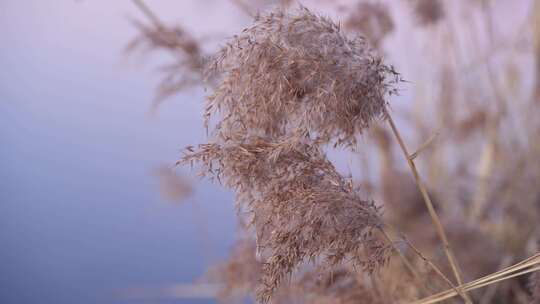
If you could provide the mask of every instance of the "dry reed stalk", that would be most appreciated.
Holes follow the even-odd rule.
[[[445,283],[449,285],[449,287],[456,291],[463,299],[467,298],[465,294],[455,286],[439,268],[429,259],[422,254],[420,250],[415,246],[403,235],[401,235],[401,239],[404,240],[408,247],[412,249],[414,253],[418,256],[434,270],[437,275],[442,278]],[[423,287],[426,291],[430,291],[428,286],[423,283],[418,273],[414,267],[411,263],[399,249],[394,244],[387,232],[387,231],[382,228],[380,229],[384,236],[386,240],[390,243],[392,247],[398,254],[403,263],[412,276],[419,286]]]
[[[429,259],[401,233],[400,234],[400,238],[405,242],[408,247],[412,249],[415,254],[426,263],[434,270],[436,274],[442,278],[449,287],[456,291],[460,296],[465,299],[466,297],[461,290],[457,289],[456,287],[438,267]],[[416,271],[412,265],[396,246],[392,244],[393,248],[398,252],[403,262],[412,274],[414,278],[420,281]],[[386,231],[381,228],[382,233],[389,242],[392,242],[390,237]],[[389,227],[388,225],[385,226]]]
[[[421,179],[415,164],[409,153],[401,136],[390,114],[387,111],[386,118],[389,123],[393,133],[404,155],[418,187],[421,193],[427,208],[437,232],[443,244],[443,248],[451,267],[459,286],[463,284],[461,274],[451,248],[445,231],[439,217],[436,212],[430,197]],[[463,297],[466,303],[472,303],[469,297],[465,294]]]
[[[534,34],[535,60],[535,83],[533,95],[533,99],[536,103],[540,103],[540,2],[535,0],[534,9],[534,14],[533,27],[534,31],[533,36]]]
[[[402,238],[406,243],[413,251],[416,255],[417,255],[433,269],[437,274],[439,276],[449,285],[449,287],[456,291],[466,302],[468,298],[466,295],[452,283],[442,271],[429,259],[423,255],[421,251],[410,242],[406,237],[402,235]]]
[[[421,281],[420,276],[414,267],[397,246],[395,246],[394,242],[383,227],[380,230],[384,237],[391,246],[392,246],[393,250],[397,252],[401,260],[413,278],[418,284],[420,286],[427,288]]]
[[[484,144],[477,170],[478,180],[477,190],[474,195],[469,214],[469,218],[471,222],[478,221],[482,216],[488,200],[488,191],[489,179],[493,170],[493,168],[496,156],[496,141],[493,131],[489,130],[489,140]]]
[[[512,278],[540,270],[540,253],[538,253],[520,262],[496,272],[473,281],[457,287],[459,290],[470,291],[487,286]],[[458,295],[456,291],[452,289],[437,294],[414,302],[411,304],[431,304],[440,302]]]
[[[420,146],[415,152],[410,155],[410,159],[413,160],[417,158],[419,154],[420,154],[426,149],[432,145],[432,144],[440,133],[441,132],[437,131]]]
[[[157,16],[146,4],[143,0],[132,0],[132,4],[133,2],[153,23],[157,28],[165,28],[164,24],[161,21]]]
[[[487,304],[492,303],[492,301],[495,296],[497,290],[497,286],[494,284],[487,288],[485,292],[482,296],[479,302],[479,304]],[[508,255],[502,259],[502,260],[498,268],[501,269],[511,266],[511,264],[513,257]]]

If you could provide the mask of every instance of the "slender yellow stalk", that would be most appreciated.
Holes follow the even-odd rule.
[[[487,196],[488,194],[489,178],[494,167],[496,148],[495,132],[490,130],[489,133],[489,138],[483,147],[477,171],[478,179],[478,184],[477,189],[473,197],[473,201],[469,213],[469,219],[471,222],[478,221],[482,216],[488,200]]]
[[[405,241],[407,245],[425,262],[451,287],[453,289],[465,299],[466,298],[465,294],[461,291],[456,288],[456,287],[433,262],[424,256],[409,240],[402,236],[401,238]],[[422,282],[420,277],[413,265],[407,259],[399,249],[394,244],[387,232],[381,227],[381,231],[387,241],[389,242],[392,247],[398,254],[400,258],[406,267],[410,272],[417,283],[428,291],[430,289]]]
[[[492,302],[493,298],[495,295],[497,290],[497,286],[495,285],[490,285],[483,294],[480,300],[480,304],[488,304]],[[502,260],[499,267],[498,268],[502,269],[511,266],[511,264],[513,257],[510,255],[506,255]]]
[[[425,187],[421,179],[413,159],[410,156],[403,140],[390,114],[386,111],[386,117],[403,153],[406,159],[417,185],[421,193],[436,230],[443,244],[443,248],[459,286],[463,284],[462,278],[447,237],[445,231],[435,210],[433,204]],[[466,303],[473,303],[465,293],[463,297]]]
[[[535,57],[536,62],[535,81],[536,82],[534,88],[533,98],[536,103],[540,103],[540,2],[535,0],[533,25],[534,33]]]
[[[439,134],[439,131],[437,131],[426,141],[413,153],[408,157],[412,160],[413,160],[422,152],[430,146],[434,141]]]
[[[494,284],[498,282],[519,276],[536,271],[540,270],[540,253],[539,253],[521,262],[471,282],[458,286],[458,290],[469,291]],[[418,301],[413,302],[412,304],[431,304],[440,302],[458,295],[456,291],[452,289],[437,294]]]

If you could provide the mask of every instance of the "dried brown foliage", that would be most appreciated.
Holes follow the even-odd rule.
[[[305,271],[288,287],[278,292],[278,303],[284,303],[300,302],[304,303],[325,304],[335,303],[344,304],[360,303],[361,304],[381,304],[390,302],[384,300],[381,296],[371,290],[369,285],[365,281],[354,269],[346,266],[342,266],[331,270],[319,270],[313,269]]]
[[[364,2],[360,2],[346,20],[344,24],[345,28],[352,31],[357,31],[366,37],[372,46],[378,48],[383,39],[394,30],[394,23],[386,5],[380,3]]]
[[[354,303],[392,303],[384,297],[372,291],[365,278],[354,269],[351,264],[345,263],[330,269],[325,267],[321,268],[305,265],[288,279],[288,283],[281,286],[276,290],[271,302],[277,304],[296,303],[339,303],[343,304]],[[235,244],[227,261],[213,267],[208,276],[210,280],[224,283],[218,296],[219,301],[225,303],[236,303],[253,296],[253,292],[262,276],[263,263],[258,261],[255,257],[256,242],[252,239],[242,239]]]
[[[255,139],[250,143],[225,146],[214,144],[202,145],[198,151],[188,154],[182,159],[183,163],[195,161],[203,165],[201,172],[205,174],[211,174],[236,191],[237,202],[241,208],[249,210],[253,215],[253,221],[256,231],[258,245],[265,259],[260,297],[264,300],[268,299],[274,289],[278,287],[283,279],[304,262],[323,260],[330,268],[348,260],[370,272],[387,261],[387,249],[372,234],[373,230],[381,225],[377,209],[372,202],[363,200],[348,181],[341,176],[316,145],[299,144],[298,140],[275,144],[259,139]]]
[[[540,302],[540,272],[535,272],[530,278],[529,285],[532,296],[532,299],[530,304],[539,304]]]
[[[314,14],[305,8],[293,13],[277,10],[257,18],[253,26],[247,28],[224,47],[210,64],[208,74],[219,74],[220,83],[207,101],[206,114],[208,119],[215,110],[220,110],[220,121],[216,128],[216,136],[222,140],[240,141],[250,133],[277,138],[291,134],[312,139],[319,144],[331,142],[338,144],[352,145],[356,142],[355,137],[382,115],[386,106],[385,97],[395,91],[394,84],[399,81],[397,74],[377,57],[362,38],[351,39],[341,32],[340,27],[328,19]]]
[[[177,174],[171,169],[167,167],[161,167],[155,170],[155,174],[159,179],[160,192],[165,199],[172,201],[179,202],[183,201],[189,197],[193,194],[193,185],[188,179],[183,176]]]
[[[472,223],[468,223],[461,219],[450,219],[445,223],[447,227],[453,227],[449,231],[449,238],[452,244],[459,244],[460,248],[467,248],[467,250],[461,250],[457,251],[457,257],[461,262],[465,281],[471,281],[475,279],[491,273],[497,271],[501,264],[500,256],[488,253],[496,252],[504,254],[506,249],[491,235],[481,230],[479,226]],[[435,236],[433,236],[433,246],[437,246]]]
[[[263,264],[256,259],[256,243],[254,239],[248,238],[244,238],[236,241],[230,253],[230,257],[225,261],[213,267],[208,274],[209,279],[223,284],[218,296],[221,302],[234,303],[241,300],[252,293],[257,287],[260,277]]]
[[[423,199],[415,184],[414,180],[408,173],[403,171],[395,161],[393,153],[394,149],[393,141],[388,131],[379,126],[372,129],[372,135],[378,148],[378,156],[380,159],[380,178],[378,182],[381,192],[381,196],[385,204],[386,213],[396,224],[401,223],[400,227],[410,222],[409,218],[417,218],[423,216],[427,216]]]
[[[277,10],[256,18],[254,25],[246,29],[223,48],[210,65],[209,74],[216,75],[217,86],[207,102],[206,115],[207,126],[213,123],[211,143],[188,149],[180,163],[202,164],[201,173],[216,178],[235,191],[238,207],[252,213],[259,248],[265,259],[259,294],[259,300],[267,301],[284,279],[305,262],[323,262],[328,267],[334,267],[347,260],[371,273],[388,259],[388,248],[373,235],[373,230],[382,227],[378,209],[372,202],[362,199],[349,180],[342,177],[326,157],[322,149],[324,144],[353,146],[356,142],[356,137],[385,111],[387,95],[395,92],[393,86],[399,79],[397,74],[378,59],[362,39],[350,39],[340,32],[340,28],[328,19],[315,15],[303,7],[293,12]],[[212,121],[215,111],[218,117]]]
[[[430,25],[436,23],[444,17],[444,5],[443,1],[439,0],[412,0],[416,17],[417,17],[418,21],[421,25]]]
[[[147,25],[138,21],[132,21],[133,25],[138,29],[139,35],[133,39],[126,47],[126,52],[131,53],[138,51],[144,52],[155,51],[164,51],[173,56],[173,62],[162,67],[161,68],[165,76],[161,81],[156,91],[155,105],[167,98],[172,96],[187,88],[200,85],[202,80],[204,55],[200,43],[187,31],[181,26],[166,26],[160,23],[151,25]]]

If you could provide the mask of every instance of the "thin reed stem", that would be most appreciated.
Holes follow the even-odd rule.
[[[408,157],[412,160],[413,160],[421,153],[430,146],[439,134],[439,131],[437,131],[426,141],[413,153]]]
[[[415,246],[401,233],[392,227],[388,226],[400,234],[400,238],[405,242],[408,247],[412,249],[415,254],[417,255],[426,263],[453,289],[465,299],[465,295],[459,290],[457,288],[439,268],[432,261],[422,254],[422,252]],[[393,247],[399,254],[407,268],[412,269],[413,274],[417,275],[412,265],[399,250],[392,244]],[[390,237],[388,236],[387,232],[383,230],[383,233],[386,239],[390,241]]]
[[[403,140],[389,112],[386,112],[386,118],[389,123],[393,133],[406,159],[417,185],[421,193],[436,230],[443,244],[443,248],[459,286],[463,284],[462,278],[456,261],[453,254],[444,228],[434,208],[430,197],[421,179],[413,159],[410,156]],[[465,293],[463,297],[466,303],[473,303]]]
[[[149,7],[143,0],[132,0],[132,1],[148,19],[158,28],[162,29],[165,27],[159,18]]]
[[[390,245],[398,254],[403,263],[406,267],[412,276],[418,284],[428,290],[428,287],[423,284],[420,278],[420,276],[412,264],[407,259],[399,249],[394,244],[394,243],[388,234],[384,229],[385,228],[380,228],[380,230],[384,237]]]
[[[442,279],[466,301],[467,301],[467,296],[451,282],[437,266],[429,259],[422,254],[420,250],[415,247],[406,237],[402,235],[402,238],[410,248],[436,272]]]
[[[492,302],[494,295],[495,297],[496,289],[497,291],[496,285],[492,285],[487,288],[487,289],[480,300],[480,304],[488,304]],[[512,256],[506,255],[502,260],[499,267],[498,268],[502,269],[511,266]]]
[[[536,271],[540,270],[540,253],[538,253],[533,256],[512,266],[506,268],[476,280],[460,286],[457,288],[464,291],[469,291],[494,284],[504,280],[506,280]],[[413,302],[413,304],[431,304],[440,302],[458,295],[455,290],[448,290],[418,301]]]

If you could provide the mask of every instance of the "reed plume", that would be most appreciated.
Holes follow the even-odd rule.
[[[201,165],[201,174],[216,178],[235,191],[238,208],[251,212],[258,246],[264,260],[258,299],[266,303],[284,279],[305,262],[321,263],[330,268],[349,261],[371,273],[387,261],[389,249],[372,232],[382,225],[378,209],[373,202],[362,198],[351,182],[340,175],[324,153],[325,144],[354,146],[357,135],[361,133],[385,111],[387,95],[395,92],[393,85],[399,81],[399,76],[392,68],[385,66],[362,38],[351,39],[344,35],[337,24],[302,7],[294,11],[277,10],[256,18],[255,23],[233,39],[212,60],[207,73],[216,84],[213,94],[208,98],[205,115],[207,128],[212,126],[210,143],[188,148],[180,164],[197,163]]]
[[[179,25],[168,26],[163,23],[150,9],[142,0],[132,0],[141,10],[151,22],[150,26],[138,20],[132,20],[133,26],[138,30],[139,34],[129,42],[125,49],[126,53],[158,51],[163,51],[173,56],[173,61],[161,67],[164,75],[156,90],[156,94],[154,102],[154,107],[158,106],[162,101],[188,88],[202,84],[204,61],[205,55],[203,51],[201,43],[183,27]]]
[[[205,117],[210,118],[213,111],[221,110],[221,117],[214,134],[223,140],[231,139],[237,142],[251,133],[276,138],[292,134],[311,139],[320,144],[332,142],[338,145],[354,145],[356,136],[364,130],[376,119],[381,117],[386,106],[386,96],[395,92],[395,85],[399,80],[398,74],[390,67],[383,64],[381,59],[370,48],[362,37],[352,39],[343,34],[340,27],[328,19],[314,14],[304,7],[294,13],[278,10],[256,18],[255,23],[233,39],[213,58],[206,73],[220,79],[219,84],[207,101]]]

